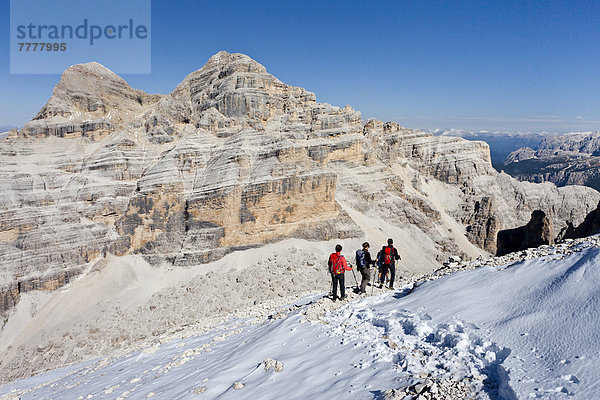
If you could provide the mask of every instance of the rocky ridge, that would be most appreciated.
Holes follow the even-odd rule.
[[[578,225],[599,202],[600,193],[588,188],[522,183],[492,170],[488,145],[452,137],[435,137],[431,134],[401,127],[396,122],[362,121],[360,113],[349,106],[341,108],[317,102],[314,93],[282,83],[258,63],[245,55],[220,52],[166,95],[153,95],[131,88],[126,81],[97,63],[72,66],[63,75],[50,100],[32,120],[1,143],[0,200],[0,278],[4,312],[18,302],[26,282],[40,282],[37,288],[53,290],[65,283],[63,272],[73,270],[89,271],[93,264],[104,257],[138,254],[154,265],[196,266],[222,257],[232,251],[262,245],[288,237],[322,240],[355,237],[383,243],[389,235],[413,251],[404,257],[406,268],[415,273],[430,270],[450,252],[468,259],[496,251],[497,231],[523,225],[533,210],[540,209],[552,217],[554,231],[559,231],[566,220]]]
[[[452,255],[441,267],[432,272],[409,277],[401,276],[396,287],[401,287],[399,297],[407,296],[417,287],[428,281],[433,281],[454,273],[485,267],[499,267],[507,269],[526,260],[541,259],[549,261],[562,259],[569,255],[587,250],[600,247],[600,235],[577,239],[567,239],[553,246],[545,245],[496,257],[482,258],[472,261],[466,261]],[[385,399],[407,399],[422,400],[479,398],[478,393],[482,392],[484,386],[489,384],[485,376],[477,375],[462,378],[433,376],[429,373],[422,372],[415,375],[409,385],[399,388],[389,389],[383,393]],[[338,302],[331,302],[329,295],[311,303],[302,313],[310,321],[328,323],[327,316],[331,311],[339,308],[361,296],[350,292],[348,299]],[[297,305],[277,312],[276,318],[282,318],[299,308]],[[393,342],[389,337],[384,336],[388,346],[394,350],[398,350],[398,344]],[[375,295],[381,294],[381,289],[375,289]],[[404,341],[403,346],[407,347]]]

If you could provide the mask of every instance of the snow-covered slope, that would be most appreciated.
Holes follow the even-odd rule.
[[[481,267],[454,273],[420,284],[412,292],[407,288],[339,304],[317,295],[263,318],[233,321],[205,334],[157,344],[121,357],[101,359],[44,374],[0,387],[0,399],[67,398],[144,398],[323,399],[404,398],[404,390],[439,392],[430,398],[454,399],[472,393],[479,399],[516,399],[531,398],[554,399],[596,399],[600,380],[600,344],[596,335],[600,319],[600,238],[595,238],[504,257],[503,261],[543,256],[496,266],[498,259],[480,263]]]
[[[436,322],[466,321],[474,327],[478,335],[506,348],[505,354],[511,354],[501,365],[509,372],[510,384],[519,398],[533,397],[546,398],[563,398],[554,392],[568,393],[579,399],[599,399],[597,390],[600,383],[600,343],[597,339],[597,331],[600,325],[600,248],[592,247],[570,255],[552,255],[499,268],[487,267],[467,272],[461,272],[425,285],[402,301],[401,306],[408,309],[419,309],[433,316]]]

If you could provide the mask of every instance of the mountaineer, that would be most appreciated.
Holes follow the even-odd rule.
[[[388,245],[383,247],[378,254],[378,265],[380,265],[380,284],[379,288],[382,288],[385,282],[386,276],[388,272],[390,272],[389,289],[392,290],[394,289],[394,282],[396,269],[395,264],[396,261],[401,259],[396,248],[393,245],[393,239],[389,238],[388,241]]]
[[[345,289],[344,274],[346,270],[351,270],[351,267],[349,267],[345,258],[341,253],[342,247],[340,244],[337,244],[335,248],[335,252],[330,255],[328,262],[329,271],[331,275],[332,279],[332,283],[333,287],[332,294],[333,301],[336,301],[337,295],[337,289],[338,283],[340,286],[340,291],[341,295],[340,299],[344,299],[347,297],[345,293]]]
[[[373,261],[369,252],[370,245],[367,241],[362,244],[362,249],[356,250],[356,264],[357,268],[360,273],[362,278],[360,286],[360,293],[362,294],[366,293],[366,288],[371,278],[370,266],[375,264],[375,261]]]

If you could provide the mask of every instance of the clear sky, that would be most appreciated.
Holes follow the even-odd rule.
[[[133,87],[154,93],[168,93],[189,73],[199,68],[215,53],[221,50],[245,53],[264,65],[268,71],[284,82],[314,91],[319,101],[341,106],[348,104],[362,112],[363,117],[397,121],[406,127],[477,129],[517,131],[551,131],[600,130],[600,1],[350,1],[166,1],[152,0],[152,73],[148,75],[122,75]],[[0,64],[0,125],[21,125],[33,117],[49,98],[60,75],[9,75],[9,0],[1,0],[0,52],[4,55]]]

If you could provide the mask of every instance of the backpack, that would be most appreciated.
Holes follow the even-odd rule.
[[[344,272],[344,268],[341,261],[343,258],[342,254],[332,261],[332,272],[337,275],[338,274],[343,274]]]
[[[383,258],[383,263],[387,265],[389,265],[393,264],[394,260],[394,247],[388,246],[387,246],[384,251]]]
[[[377,266],[380,267],[383,265],[383,249],[377,253],[377,258],[376,256],[377,262]]]
[[[366,262],[364,252],[362,249],[360,249],[356,251],[356,263],[357,267],[361,269],[366,268]]]

